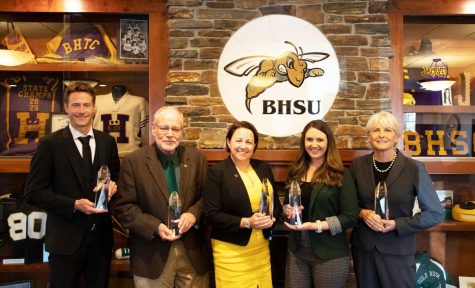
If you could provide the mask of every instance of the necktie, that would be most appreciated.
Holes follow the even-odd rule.
[[[82,145],[83,164],[84,168],[84,180],[87,185],[89,185],[91,181],[92,175],[92,156],[91,149],[89,144],[91,136],[87,135],[88,136],[83,136],[78,138]],[[96,229],[95,219],[94,215],[87,215],[87,220],[85,228],[88,230],[92,231]]]
[[[171,159],[167,159],[165,163],[165,169],[164,171],[168,189],[169,193],[171,193],[175,191],[178,192],[176,178],[174,169],[173,162]]]
[[[84,170],[85,174],[87,183],[90,182],[88,180],[91,173],[92,167],[92,156],[90,147],[89,142],[91,137],[89,134],[88,136],[80,137],[78,138],[82,145],[82,150]]]

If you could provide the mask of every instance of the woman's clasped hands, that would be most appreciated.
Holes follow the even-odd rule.
[[[360,212],[360,216],[369,228],[373,230],[373,231],[385,233],[393,230],[396,229],[396,222],[393,220],[386,220],[381,218],[380,215],[376,214],[373,210],[363,209]]]
[[[272,227],[273,223],[277,220],[275,218],[265,214],[257,212],[256,212],[249,218],[250,226],[253,229],[266,229]]]

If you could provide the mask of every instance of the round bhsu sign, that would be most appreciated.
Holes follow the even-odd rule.
[[[280,137],[292,135],[300,132],[309,121],[316,119],[322,119],[329,110],[338,92],[340,76],[338,61],[332,46],[326,37],[313,25],[301,19],[292,16],[280,15],[271,15],[258,18],[246,24],[233,34],[225,46],[219,60],[218,73],[218,81],[219,89],[225,105],[232,115],[239,121],[248,121],[255,125],[260,133],[272,136]]]

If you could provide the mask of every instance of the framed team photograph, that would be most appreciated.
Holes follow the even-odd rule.
[[[148,60],[148,20],[124,19],[120,19],[119,58],[127,60]]]
[[[69,126],[69,118],[67,114],[59,113],[51,113],[51,118],[49,130],[50,133],[54,132],[67,126],[68,124]]]

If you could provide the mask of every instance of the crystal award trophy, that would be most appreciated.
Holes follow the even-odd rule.
[[[182,207],[180,198],[177,192],[175,191],[170,194],[169,198],[168,213],[168,228],[173,231],[174,236],[179,234],[179,232],[178,223],[181,215],[181,211]]]
[[[381,219],[385,220],[389,220],[389,215],[388,196],[388,192],[387,187],[385,181],[380,181],[377,185],[375,190],[374,201],[374,210],[376,214],[380,215]]]
[[[260,204],[259,209],[259,213],[266,215],[272,216],[273,214],[273,190],[267,178],[263,178],[262,185],[262,190]]]
[[[98,189],[96,192],[95,203],[95,207],[98,209],[108,211],[108,201],[109,191],[110,177],[110,173],[109,169],[107,165],[102,165],[99,170],[98,172],[97,179],[97,185]]]
[[[291,183],[289,190],[289,203],[291,211],[291,215],[289,221],[290,225],[301,225],[302,223],[302,217],[299,208],[301,205],[301,192],[300,187],[297,181],[298,180],[293,180]]]

